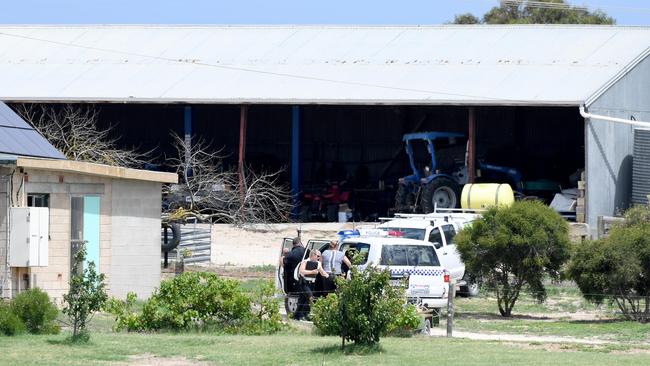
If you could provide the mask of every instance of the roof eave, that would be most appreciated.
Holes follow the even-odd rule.
[[[16,160],[16,167],[39,169],[43,170],[69,172],[72,173],[98,176],[110,178],[124,179],[174,184],[178,183],[178,177],[176,173],[158,172],[145,170],[126,168],[80,161],[47,159],[24,157],[18,157]]]

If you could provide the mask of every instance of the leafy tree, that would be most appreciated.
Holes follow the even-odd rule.
[[[625,317],[630,320],[634,320],[644,323],[650,321],[650,208],[646,206],[637,206],[628,210],[625,215],[625,222],[612,228],[608,237],[582,244],[577,249],[568,270],[569,275],[578,285],[585,298],[599,305],[607,299],[611,302],[615,302]]]
[[[355,267],[351,269],[351,281],[337,280],[337,294],[331,294],[315,303],[312,312],[314,325],[322,335],[336,335],[342,337],[342,347],[347,340],[353,342],[357,345],[372,346],[380,341],[380,337],[398,328],[409,327],[414,324],[412,308],[404,307],[405,301],[403,290],[392,287],[390,283],[390,272],[369,266],[361,272]]]
[[[480,23],[480,19],[470,13],[465,13],[457,15],[456,15],[453,22],[455,24],[476,24]]]
[[[519,201],[508,207],[491,208],[479,219],[473,222],[471,226],[461,231],[457,237],[457,248],[472,280],[495,289],[499,311],[502,316],[509,317],[522,289],[530,289],[539,302],[546,300],[546,293],[543,281],[546,274],[554,279],[559,279],[561,266],[570,258],[570,248],[567,223],[561,216],[549,207],[539,202]]]
[[[68,293],[63,295],[64,303],[63,313],[68,316],[73,332],[72,337],[72,341],[87,341],[89,337],[86,327],[93,314],[101,309],[108,297],[105,288],[105,275],[97,272],[93,261],[89,262],[87,268],[83,269],[83,264],[86,257],[86,249],[84,244],[75,254],[73,264],[73,272],[71,276]]]
[[[454,24],[474,24],[478,23],[493,24],[610,24],[614,24],[616,21],[601,10],[589,11],[583,7],[570,6],[565,0],[538,0],[533,3],[529,1],[501,1],[500,5],[492,8],[483,16],[479,23],[478,18],[469,13],[457,15],[454,20]],[[541,7],[536,4],[540,1],[555,4]],[[469,22],[474,19],[478,20],[475,22]]]

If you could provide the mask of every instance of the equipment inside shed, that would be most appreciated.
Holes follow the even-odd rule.
[[[428,131],[453,132],[469,136],[469,106],[378,106],[304,105],[297,108],[285,105],[249,105],[248,109],[245,145],[245,162],[255,169],[271,171],[283,169],[282,181],[298,189],[302,206],[313,205],[312,212],[296,217],[306,221],[339,220],[338,211],[348,212],[347,218],[360,221],[371,220],[387,215],[394,206],[398,180],[412,173],[403,142],[403,134]],[[532,182],[545,190],[576,187],[575,174],[585,166],[584,138],[584,124],[577,107],[507,106],[475,106],[475,144],[476,166],[482,163],[517,169],[525,182]],[[144,151],[153,149],[151,164],[165,171],[166,158],[174,153],[169,132],[186,133],[209,140],[215,149],[221,149],[225,168],[237,166],[241,115],[239,105],[123,104],[102,104],[96,106],[100,113],[100,126],[111,126],[121,145],[139,147]],[[466,137],[452,141],[437,141],[435,149],[438,170],[441,174],[466,161]],[[419,167],[426,166],[428,157],[426,147],[413,145]],[[549,202],[555,192],[532,192]],[[297,157],[293,155],[295,146],[292,136],[297,130],[299,134]],[[292,159],[299,162],[299,169],[292,169]],[[186,114],[189,106],[191,113],[189,126]],[[292,180],[297,171],[300,176]],[[298,121],[294,113],[298,109]]]

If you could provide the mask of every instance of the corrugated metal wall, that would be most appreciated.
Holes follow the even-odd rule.
[[[600,120],[589,120],[587,126],[587,201],[586,206],[588,222],[592,231],[592,235],[596,234],[597,217],[601,215],[614,215],[629,207],[632,185],[633,133],[634,127]],[[650,58],[646,58],[638,64],[626,75],[588,106],[589,112],[596,114],[628,119],[633,118],[640,121],[650,121]]]

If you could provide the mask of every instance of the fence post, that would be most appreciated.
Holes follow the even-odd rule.
[[[451,280],[449,283],[448,301],[447,308],[447,337],[452,337],[453,327],[453,321],[454,309],[453,304],[455,296],[455,281]]]

